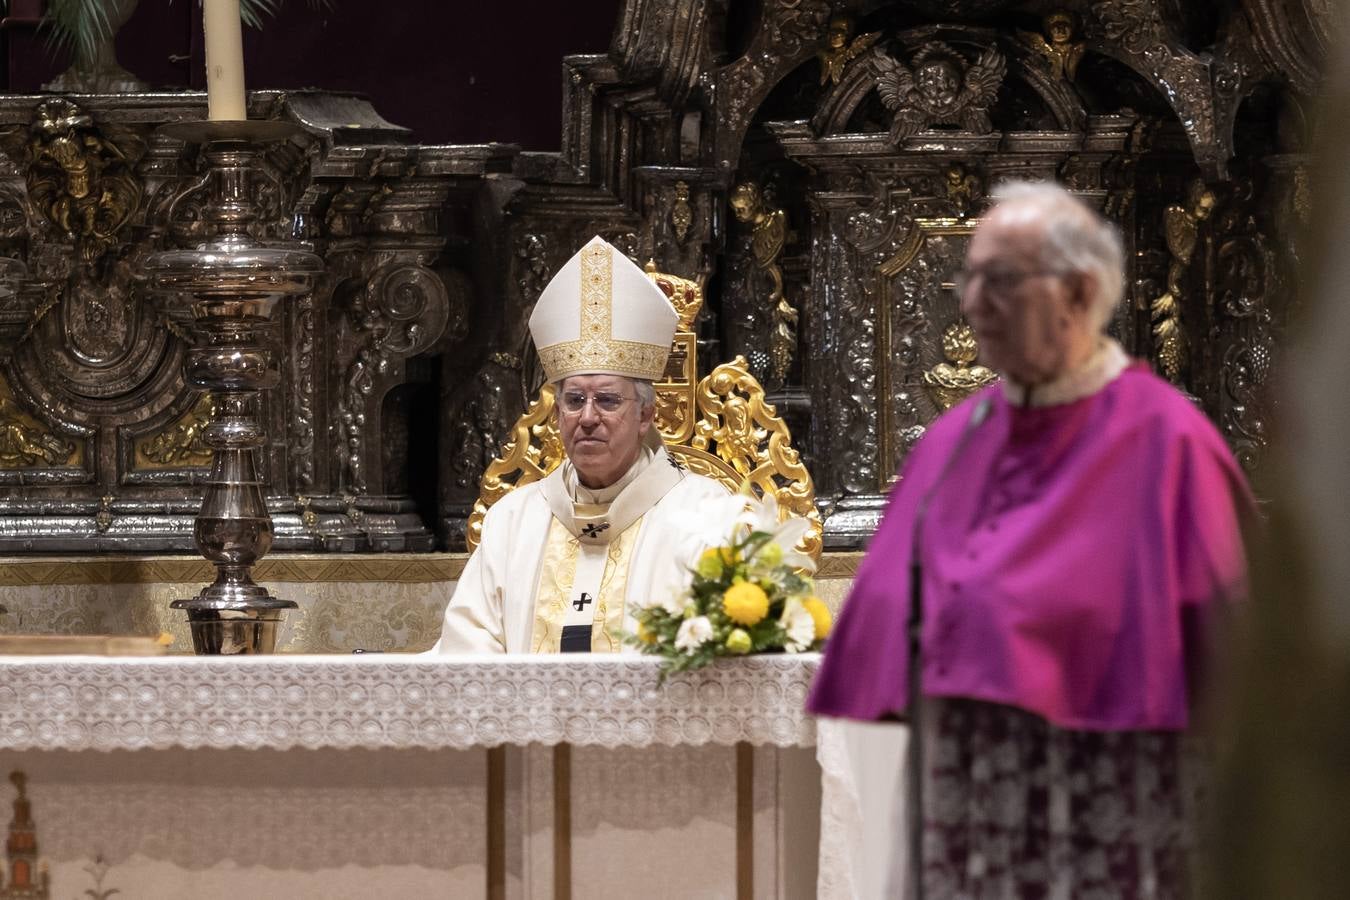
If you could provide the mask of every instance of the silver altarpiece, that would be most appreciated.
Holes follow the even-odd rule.
[[[1271,435],[1271,386],[1282,333],[1296,301],[1297,235],[1310,195],[1305,154],[1316,61],[1329,36],[1328,3],[1243,0],[1224,12],[1162,1],[829,3],[824,0],[627,0],[608,54],[566,58],[562,152],[533,154],[510,145],[420,146],[359,98],[320,92],[253,93],[249,117],[297,124],[296,136],[261,148],[254,176],[263,212],[252,236],[314,252],[323,262],[313,290],[282,305],[272,325],[282,379],[260,402],[267,441],[258,454],[279,550],[414,551],[460,547],[481,474],[542,379],[524,324],[547,278],[594,233],[663,271],[706,283],[707,303],[699,329],[704,365],[744,355],[790,425],[816,483],[829,549],[863,544],[907,451],[936,413],[991,378],[958,314],[950,281],[991,188],[1006,177],[1057,178],[1122,226],[1130,258],[1126,298],[1112,328],[1128,347],[1197,399],[1255,475]],[[0,553],[188,550],[211,450],[201,437],[212,405],[183,378],[183,358],[200,338],[183,304],[150,292],[137,278],[152,255],[202,242],[207,167],[200,150],[157,129],[204,115],[200,93],[0,97],[0,252],[27,267],[14,295],[0,301]]]

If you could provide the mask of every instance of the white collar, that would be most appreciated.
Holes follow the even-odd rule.
[[[570,496],[575,503],[595,505],[611,503],[653,460],[653,451],[643,446],[638,457],[626,472],[614,483],[603,488],[591,489],[580,483],[575,467],[568,460],[564,469],[564,483]]]
[[[1002,377],[1003,394],[1010,404],[1020,407],[1042,407],[1066,404],[1095,394],[1112,382],[1130,365],[1130,359],[1119,343],[1103,334],[1095,351],[1082,365],[1047,382],[1032,386],[1021,384],[1006,376]]]

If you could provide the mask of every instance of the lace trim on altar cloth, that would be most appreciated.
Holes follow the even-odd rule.
[[[463,748],[536,743],[628,747],[750,743],[783,747],[815,745],[815,722],[803,709],[819,654],[769,655],[720,662],[698,672],[672,677],[659,687],[657,659],[607,654],[582,660],[535,656],[432,658],[390,655],[386,657],[258,657],[224,660],[199,658],[107,659],[59,657],[0,660],[0,748],[15,750],[121,750],[191,748]]]

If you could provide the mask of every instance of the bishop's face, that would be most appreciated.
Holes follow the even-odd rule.
[[[1084,276],[1051,271],[1041,262],[1045,219],[1039,208],[1025,204],[1010,203],[997,206],[984,220],[971,238],[966,260],[961,308],[978,341],[981,363],[1022,384],[1035,385],[1048,381],[1078,366],[1091,353],[1096,337],[1091,323],[1088,287]]]
[[[557,391],[557,415],[565,451],[583,485],[593,489],[607,487],[617,482],[638,459],[645,433],[653,425],[654,407],[643,408],[632,379],[613,375],[580,375],[564,378]]]

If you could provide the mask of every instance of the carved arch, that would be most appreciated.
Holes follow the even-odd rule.
[[[1082,130],[1086,120],[1086,113],[1081,100],[1067,82],[1052,78],[1040,69],[1028,48],[992,29],[968,27],[925,26],[898,32],[890,42],[904,50],[905,62],[927,41],[941,40],[957,48],[981,50],[996,46],[1009,62],[1008,77],[1020,79],[1046,104],[1060,129],[1067,131]],[[866,96],[877,87],[875,72],[865,56],[848,68],[838,84],[833,86],[820,103],[811,124],[818,136],[844,132],[851,117]]]

